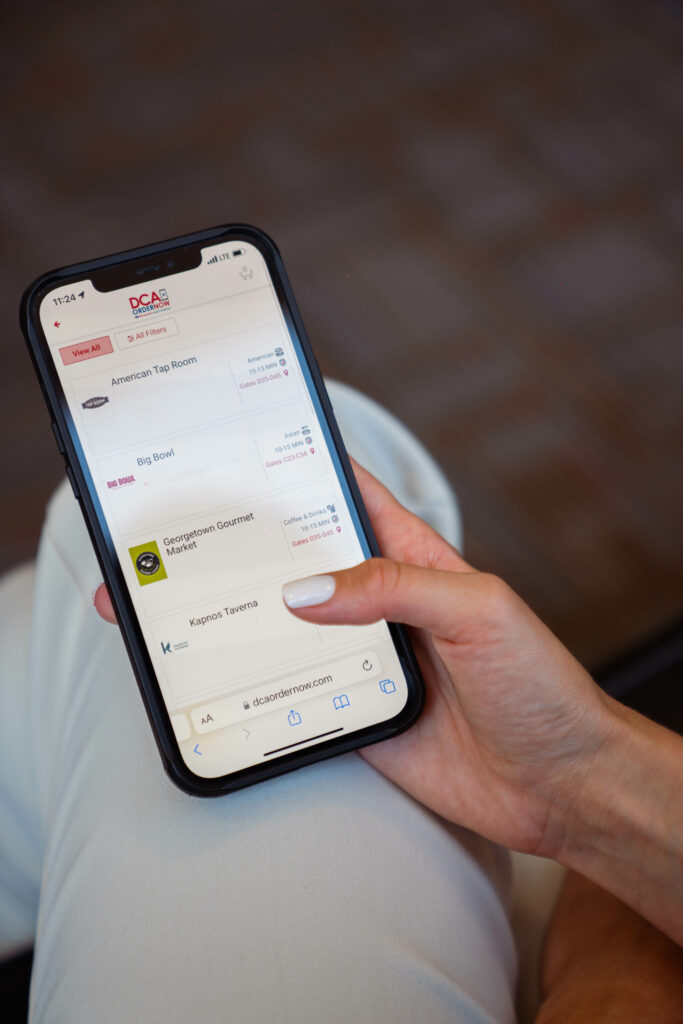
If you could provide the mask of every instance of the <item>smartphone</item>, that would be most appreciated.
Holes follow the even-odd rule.
[[[276,245],[256,227],[231,224],[49,272],[30,285],[22,300],[21,321],[71,485],[86,522],[166,771],[181,788],[196,795],[217,795],[398,734],[416,720],[423,703],[423,685],[405,630],[382,621],[366,626],[318,626],[295,619],[282,602],[282,585],[291,579],[343,569],[379,553],[331,407]]]

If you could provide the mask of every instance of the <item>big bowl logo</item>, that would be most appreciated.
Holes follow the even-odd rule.
[[[156,290],[136,296],[129,297],[129,302],[134,318],[139,318],[170,307],[170,302],[166,289],[160,288]]]

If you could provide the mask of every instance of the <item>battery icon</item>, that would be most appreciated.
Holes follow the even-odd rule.
[[[232,251],[232,257],[236,257],[240,256],[244,254],[244,250],[242,249],[236,249]]]

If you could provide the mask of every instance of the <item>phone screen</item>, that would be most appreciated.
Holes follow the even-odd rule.
[[[262,252],[248,238],[204,246],[199,264],[192,269],[112,291],[100,291],[89,278],[56,287],[41,298],[40,321],[73,423],[73,438],[87,470],[147,648],[183,761],[193,774],[215,779],[396,717],[407,704],[407,682],[387,624],[323,627],[298,621],[282,604],[282,584],[293,579],[353,566],[371,554],[299,338]]]

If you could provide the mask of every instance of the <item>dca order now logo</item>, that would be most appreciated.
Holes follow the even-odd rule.
[[[129,302],[134,318],[139,318],[163,310],[170,308],[170,302],[166,289],[160,288],[149,293],[143,293],[138,296],[133,296],[129,297]]]

